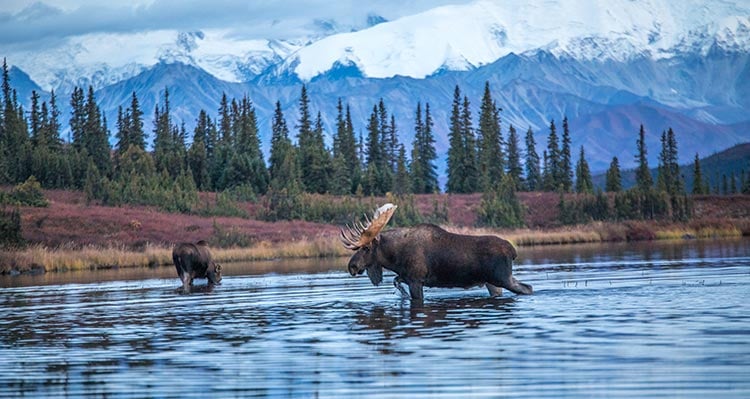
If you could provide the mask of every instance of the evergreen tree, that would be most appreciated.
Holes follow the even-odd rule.
[[[605,190],[608,192],[618,192],[622,191],[621,175],[620,170],[619,162],[617,157],[613,157],[611,162],[609,168],[606,173]]]
[[[219,114],[219,128],[218,132],[220,140],[226,145],[231,147],[233,145],[232,130],[232,123],[230,113],[230,107],[226,93],[222,93],[222,98],[220,103]]]
[[[337,105],[337,115],[336,132],[333,139],[333,167],[331,192],[335,194],[351,194],[355,192],[356,188],[355,181],[359,181],[360,168],[357,153],[356,142],[351,124],[350,112],[347,104],[345,117],[344,110],[341,98],[339,98]]]
[[[85,98],[82,88],[75,87],[71,95],[70,105],[71,107],[71,117],[69,121],[71,138],[70,139],[75,149],[80,151],[85,148],[83,139],[84,133],[84,126],[86,119],[86,115],[84,105]]]
[[[660,162],[658,167],[659,175],[657,180],[659,189],[666,192],[671,195],[676,195],[682,193],[684,189],[681,176],[679,174],[676,137],[673,131],[670,127],[667,132],[663,132],[661,137],[662,147],[659,158]]]
[[[188,167],[192,173],[193,179],[198,190],[205,191],[211,188],[209,169],[209,161],[206,146],[207,137],[210,133],[212,122],[210,118],[205,110],[200,110],[196,123],[193,135],[193,139],[190,147],[188,151]]]
[[[131,102],[129,110],[129,125],[128,123],[129,131],[129,144],[135,146],[144,151],[146,147],[146,139],[143,121],[143,113],[140,107],[136,93],[133,90],[131,97]]]
[[[464,96],[461,113],[461,121],[462,137],[464,157],[464,164],[465,178],[463,186],[463,192],[471,193],[479,191],[479,182],[478,163],[477,159],[478,155],[478,151],[477,142],[474,131],[469,100],[467,96]]]
[[[592,178],[589,166],[585,158],[584,149],[581,145],[579,159],[576,165],[576,192],[586,194],[593,194],[594,190]]]
[[[526,150],[525,170],[526,178],[526,189],[529,191],[536,191],[542,189],[542,181],[540,169],[540,160],[535,148],[536,144],[534,138],[532,129],[530,127],[527,131],[525,138]]]
[[[256,193],[265,193],[268,187],[269,179],[267,168],[261,151],[255,110],[249,98],[244,97],[237,105],[231,118],[233,125],[231,129],[235,135],[233,149],[237,152],[229,159],[234,161],[234,167],[237,172],[234,179],[225,179],[225,187],[248,186]],[[208,136],[208,131],[203,141],[205,147],[205,141]]]
[[[83,128],[83,136],[82,141],[87,152],[93,161],[96,168],[101,176],[107,176],[111,170],[111,166],[110,147],[108,137],[108,130],[106,124],[106,120],[102,116],[101,110],[96,103],[93,87],[89,86],[87,98],[84,105],[85,113],[85,120]]]
[[[48,110],[48,114],[46,118],[45,132],[47,137],[46,141],[50,149],[54,152],[60,150],[62,146],[62,138],[60,137],[61,127],[59,120],[60,112],[57,103],[56,95],[54,90],[51,90],[50,97],[50,105]]]
[[[465,168],[466,164],[466,149],[464,145],[464,130],[462,125],[461,108],[461,95],[459,85],[455,86],[450,120],[449,137],[449,148],[447,158],[447,180],[446,191],[449,193],[465,193],[465,188],[466,172]]]
[[[517,197],[514,188],[514,184],[510,176],[504,175],[496,185],[490,190],[483,193],[481,203],[477,213],[477,223],[479,226],[498,227],[503,227],[507,228],[520,227],[524,226],[524,212],[523,207]]]
[[[419,160],[422,166],[424,186],[421,192],[426,193],[436,193],[440,191],[438,183],[436,167],[434,162],[437,158],[437,154],[435,148],[435,140],[432,131],[434,124],[431,114],[429,103],[425,103],[425,116],[424,127],[420,143]]]
[[[480,180],[480,184],[482,191],[488,191],[500,178],[504,173],[504,159],[501,148],[502,140],[500,129],[499,109],[496,105],[492,98],[489,83],[490,82],[486,82],[482,102],[480,106],[479,127],[479,142],[478,157]]]
[[[573,176],[571,147],[571,141],[567,116],[565,116],[563,120],[563,130],[561,150],[560,154],[559,179],[558,184],[562,184],[562,189],[566,192],[571,192],[573,185]]]
[[[385,158],[383,154],[383,148],[381,144],[380,125],[378,117],[378,113],[377,106],[373,106],[373,110],[367,124],[366,160],[365,177],[363,187],[366,194],[375,195],[383,195],[390,186],[386,187],[382,185],[383,181],[382,176],[383,171],[381,169],[385,162]]]
[[[24,114],[23,107],[18,104],[16,91],[11,88],[10,79],[7,63],[4,58],[3,65],[2,90],[3,106],[0,114],[0,183],[19,183],[25,181],[29,176],[29,158],[31,151],[31,145],[28,132],[28,126]]]
[[[289,131],[281,109],[281,104],[277,101],[272,124],[271,153],[269,164],[271,178],[268,192],[266,196],[267,220],[290,220],[300,216],[300,198],[302,191],[301,173],[296,148],[289,137]]]
[[[522,175],[523,171],[521,164],[521,157],[519,147],[519,140],[515,129],[513,125],[509,125],[509,129],[507,145],[508,165],[507,171],[515,184],[516,191],[524,187],[524,183]]]
[[[117,130],[115,134],[117,141],[115,145],[115,151],[118,158],[129,148],[130,144],[130,138],[129,129],[130,117],[127,111],[123,111],[123,107],[119,105],[117,115],[116,128]]]
[[[272,124],[272,134],[269,166],[269,170],[271,178],[270,188],[277,191],[285,190],[295,192],[301,190],[301,184],[298,163],[297,165],[295,150],[289,137],[289,131],[282,111],[280,102],[277,101]]]
[[[704,181],[701,169],[699,156],[697,152],[694,159],[693,178],[693,183],[692,194],[707,194],[707,190],[704,186]]]
[[[156,169],[159,173],[163,170],[170,170],[171,153],[173,149],[173,139],[171,122],[169,112],[169,95],[168,88],[165,88],[163,96],[163,106],[161,107],[157,104],[154,111],[154,148],[153,153]]]
[[[379,184],[385,193],[392,187],[395,170],[395,166],[397,151],[395,137],[395,132],[391,130],[395,128],[395,119],[392,126],[389,122],[388,113],[383,99],[381,97],[378,104],[378,127],[380,134],[380,140],[382,160],[379,165],[379,176],[380,174]]]
[[[40,114],[39,94],[34,90],[32,90],[31,97],[31,107],[29,117],[29,122],[31,141],[32,147],[37,147],[46,146],[45,138],[42,134],[41,113]]]
[[[406,151],[403,145],[400,145],[397,160],[397,164],[396,173],[394,179],[394,185],[392,191],[397,195],[402,195],[411,193],[410,186],[411,188],[411,178],[408,169],[408,162],[406,156]]]
[[[545,167],[543,177],[543,185],[545,191],[557,191],[561,184],[561,158],[558,138],[554,121],[553,119],[550,124],[550,131],[548,139],[547,149],[545,159]]]
[[[639,137],[637,141],[637,150],[636,161],[638,165],[636,171],[636,187],[643,192],[650,190],[653,185],[653,181],[650,170],[648,165],[647,152],[645,141],[645,130],[643,125],[641,124],[639,132]]]
[[[418,102],[416,114],[415,135],[412,147],[411,169],[410,174],[412,178],[412,187],[415,193],[430,193],[439,192],[436,168],[434,162],[437,157],[434,145],[435,141],[432,132],[433,122],[428,102],[425,106],[424,120],[421,119],[421,104]]]
[[[313,128],[306,86],[302,85],[299,107],[298,134],[298,162],[301,167],[301,174],[302,186],[305,191],[317,193],[325,193],[327,190],[327,185],[329,178],[330,162],[328,153],[324,146],[322,134],[322,122],[319,127],[320,131],[318,132]]]

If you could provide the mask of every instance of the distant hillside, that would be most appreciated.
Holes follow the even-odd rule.
[[[701,170],[704,178],[708,177],[712,191],[717,184],[721,185],[723,177],[725,174],[729,180],[733,173],[737,180],[737,187],[740,188],[741,184],[739,180],[742,171],[750,175],[750,142],[746,142],[732,147],[722,151],[700,159]],[[693,183],[693,162],[680,166],[680,172],[684,179],[687,192],[692,192]],[[621,171],[622,183],[625,189],[635,186],[635,169],[629,170]],[[603,173],[593,177],[595,185],[603,189],[605,182],[605,174]],[[654,166],[650,169],[655,182],[658,174],[657,170],[657,166],[650,163],[649,166]],[[622,165],[624,160],[618,159]],[[651,151],[658,151],[658,148]],[[627,163],[631,160],[625,160]]]

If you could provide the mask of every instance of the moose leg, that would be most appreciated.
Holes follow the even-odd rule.
[[[508,276],[503,282],[502,287],[503,287],[517,294],[521,294],[528,295],[533,294],[533,289],[531,285],[521,282],[512,276]]]
[[[420,301],[420,303],[423,299],[423,284],[420,282],[413,282],[409,283],[409,288],[411,299],[415,301]]]
[[[192,284],[192,280],[189,275],[190,274],[184,274],[180,277],[182,277],[183,287],[183,293],[190,293],[190,289]]]
[[[491,281],[491,284],[495,286],[505,288],[517,294],[529,295],[533,293],[533,289],[531,285],[521,282],[512,276],[512,260],[506,257],[499,258],[501,259],[496,259],[495,264],[496,266],[494,274],[495,281]]]
[[[502,287],[500,287],[493,285],[489,283],[486,283],[485,285],[491,297],[497,297],[502,296]]]
[[[400,291],[401,295],[405,297],[409,295],[402,285],[402,284],[406,282],[399,276],[396,276],[393,281],[394,286]]]

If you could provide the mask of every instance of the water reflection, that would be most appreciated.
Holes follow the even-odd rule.
[[[367,278],[350,278],[337,261],[311,266],[312,272],[267,273],[253,266],[238,266],[213,290],[201,284],[189,295],[181,294],[176,276],[117,279],[96,283],[35,284],[0,289],[0,397],[369,397],[493,397],[505,395],[532,397],[749,397],[750,347],[747,340],[750,335],[750,245],[748,240],[706,243],[688,242],[683,250],[650,245],[592,246],[523,249],[518,278],[535,285],[535,295],[490,298],[483,287],[468,290],[427,289],[424,303],[414,307],[391,286],[373,287]]]

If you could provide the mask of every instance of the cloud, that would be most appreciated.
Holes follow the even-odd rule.
[[[405,2],[401,0],[385,0],[365,2],[360,0],[276,0],[258,1],[236,0],[143,0],[139,2],[118,0],[102,1],[63,1],[55,2],[55,7],[42,2],[27,3],[12,1],[0,8],[0,35],[5,45],[24,46],[46,41],[55,41],[74,36],[105,33],[125,34],[161,30],[198,30],[219,29],[227,31],[232,36],[244,39],[288,39],[307,35],[320,29],[319,21],[332,22],[344,30],[366,26],[368,16],[376,15],[392,19],[422,11],[442,4],[467,2],[464,0],[419,0]]]

